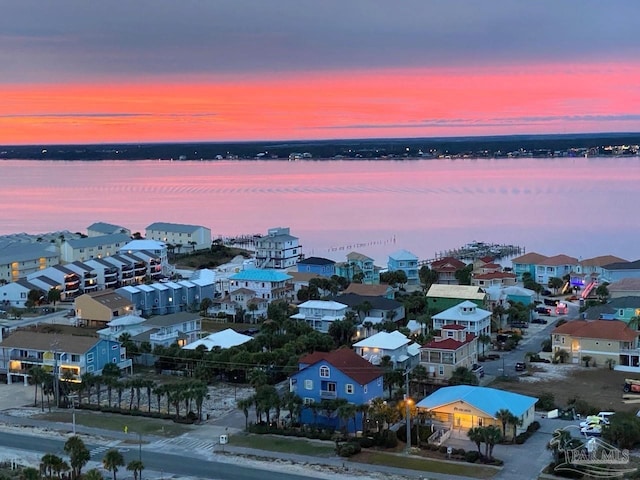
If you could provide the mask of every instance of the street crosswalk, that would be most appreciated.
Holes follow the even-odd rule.
[[[90,455],[92,459],[95,459],[105,452],[112,448],[116,448],[117,446],[120,442],[116,441],[109,443],[105,445],[97,446],[91,449],[90,451]]]
[[[167,447],[176,448],[183,450],[196,451],[204,451],[211,452],[215,446],[215,442],[201,438],[185,437],[177,437],[175,438],[163,439],[150,444],[145,448],[151,450],[162,449]]]

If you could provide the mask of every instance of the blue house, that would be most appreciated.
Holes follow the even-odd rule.
[[[358,355],[352,350],[344,348],[329,352],[314,352],[304,357],[299,360],[299,371],[290,377],[290,391],[295,393],[302,398],[305,406],[302,411],[301,420],[303,424],[315,424],[338,429],[345,424],[338,416],[336,411],[329,411],[322,409],[312,409],[307,406],[327,400],[344,399],[355,406],[366,404],[372,400],[383,395],[383,371]],[[362,413],[357,413],[355,421],[355,430],[353,420],[347,421],[347,427],[350,432],[363,430]]]
[[[419,285],[420,281],[418,271],[418,257],[412,253],[406,250],[399,250],[389,255],[387,265],[389,272],[398,271],[403,271],[407,277],[407,285]]]
[[[109,363],[115,363],[121,370],[132,368],[132,360],[126,358],[126,351],[118,341],[85,336],[73,335],[40,333],[27,331],[16,331],[0,343],[0,373],[6,373],[8,384],[18,377],[27,385],[30,369],[37,366],[53,373],[55,368],[60,379],[69,379],[74,382],[79,382],[83,374],[87,373],[100,374],[105,365]]]
[[[526,273],[530,274],[531,278],[536,279],[536,266],[548,258],[544,255],[533,252],[517,257],[512,259],[513,273],[516,274],[517,281],[522,281],[523,274]]]
[[[312,273],[329,278],[335,275],[335,262],[329,259],[318,257],[309,257],[298,262],[297,267],[297,272],[302,273]]]

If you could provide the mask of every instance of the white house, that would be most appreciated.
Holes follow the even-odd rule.
[[[251,269],[241,271],[229,277],[229,294],[241,288],[246,288],[256,292],[256,296],[270,301],[291,298],[293,294],[293,286],[289,281],[293,278],[286,273],[277,270],[259,269]]]
[[[212,243],[211,230],[203,226],[162,222],[156,222],[146,227],[145,232],[146,239],[154,240],[168,244],[180,251],[181,248],[185,251],[209,249]]]
[[[408,369],[418,364],[420,357],[420,346],[412,343],[412,341],[399,331],[387,332],[383,331],[356,343],[353,346],[356,353],[370,362],[375,365],[380,365],[383,357],[388,356],[396,369]]]
[[[332,322],[339,320],[343,320],[349,307],[347,305],[333,301],[314,300],[310,300],[299,305],[299,312],[291,317],[292,319],[304,321],[314,329],[320,332],[327,333]]]
[[[470,301],[465,301],[433,316],[432,317],[434,330],[440,330],[446,325],[461,325],[465,327],[467,332],[478,336],[485,334],[489,335],[491,330],[491,312],[480,308],[474,303]]]
[[[285,269],[296,266],[302,252],[302,248],[297,237],[290,235],[290,228],[277,227],[269,229],[267,235],[256,239],[255,241],[256,251],[256,261],[259,268],[264,269]]]
[[[215,348],[226,349],[246,343],[252,340],[253,337],[239,333],[230,328],[219,332],[213,333],[203,338],[197,340],[186,345],[182,348],[186,350],[194,350],[203,345],[208,351],[210,351]]]

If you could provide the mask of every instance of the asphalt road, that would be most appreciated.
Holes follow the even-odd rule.
[[[232,480],[263,480],[268,479],[281,480],[307,480],[315,477],[272,471],[262,470],[234,464],[200,459],[189,457],[187,462],[184,456],[169,454],[162,452],[154,452],[142,449],[142,459],[146,470],[182,476],[193,476],[202,478]],[[65,457],[63,448],[65,440],[50,438],[36,437],[14,433],[0,432],[0,447],[24,450],[40,454],[51,453]],[[120,446],[116,447],[123,455],[126,464],[133,460],[137,460],[140,453],[136,445],[133,444],[125,447]],[[101,447],[98,445],[87,443],[86,447],[90,450]],[[91,459],[100,462],[103,454]]]
[[[509,352],[497,351],[486,351],[486,353],[498,353],[501,357],[496,360],[489,360],[482,363],[485,371],[485,375],[492,377],[504,375],[510,376],[516,375],[515,366],[516,362],[525,362],[524,356],[528,352],[537,352],[541,351],[541,345],[544,340],[548,338],[555,327],[556,322],[561,318],[574,319],[579,317],[579,306],[571,303],[567,303],[568,307],[567,315],[558,316],[554,313],[550,316],[540,316],[548,321],[547,325],[531,324],[517,348]]]

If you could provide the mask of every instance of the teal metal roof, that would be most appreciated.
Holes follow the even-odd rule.
[[[447,405],[452,403],[461,401],[473,407],[486,413],[487,416],[495,418],[495,413],[502,409],[506,409],[516,416],[521,416],[533,405],[537,402],[537,398],[491,388],[466,385],[460,385],[458,386],[444,387],[425,398],[416,405],[418,408],[433,409]]]
[[[292,278],[292,276],[278,270],[262,269],[251,269],[247,270],[241,271],[229,277],[230,280],[250,281],[273,282],[280,282],[288,280]]]

